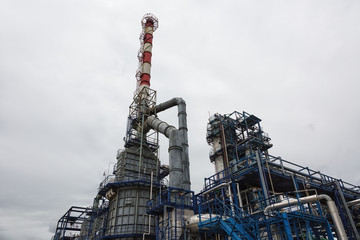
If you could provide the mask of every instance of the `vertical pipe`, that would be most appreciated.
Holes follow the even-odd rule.
[[[136,200],[135,204],[136,202],[135,206],[134,223],[134,232],[136,232],[138,228],[138,222],[139,206],[139,188],[136,188],[136,197],[135,202]]]
[[[182,159],[183,183],[183,187],[186,191],[191,189],[190,174],[189,165],[190,165],[189,160],[189,154],[188,135],[187,120],[186,105],[185,101],[179,98],[177,98],[178,108],[178,115],[179,129],[182,133],[183,138],[182,143],[182,152],[183,150]]]
[[[243,208],[243,203],[241,198],[241,194],[239,186],[239,183],[237,183],[237,191],[239,202],[239,207],[242,208]]]
[[[147,233],[143,233],[143,240],[145,240],[145,235],[150,235],[151,231],[151,216],[152,215],[148,214],[148,231]],[[153,171],[151,171],[151,179],[150,192],[150,196],[149,198],[151,202],[152,199],[153,183]]]
[[[340,217],[336,206],[334,201],[330,200],[328,200],[327,203],[329,210],[329,212],[332,218],[336,230],[337,236],[340,240],[343,240],[348,239],[343,225],[342,221]]]
[[[183,172],[181,164],[182,152],[182,135],[180,130],[174,130],[170,132],[169,141],[169,165],[170,169],[169,176],[169,183],[170,187],[179,188],[183,188],[182,180],[183,176]]]
[[[224,156],[225,168],[229,167],[229,163],[227,151],[227,147],[226,138],[223,125],[220,121],[221,134],[221,138],[223,151]]]
[[[228,190],[230,202],[232,214],[234,214],[234,208],[233,203],[234,205],[233,200],[233,195],[231,191],[231,184],[228,185]]]
[[[270,170],[270,168],[268,162],[269,161],[268,156],[268,151],[266,150],[264,154],[265,156],[265,161],[268,173],[270,183],[272,190],[273,196],[275,196],[275,192],[273,184],[271,175]],[[260,124],[259,127],[260,129]]]
[[[353,232],[354,232],[356,239],[360,239],[360,236],[357,230],[356,226],[354,222],[346,201],[344,196],[342,190],[338,181],[335,181],[334,184],[338,191],[343,205],[347,216],[350,222],[351,227]]]
[[[115,201],[114,206],[115,204],[115,216],[114,214],[112,221],[113,219],[112,228],[113,226],[112,232],[113,230],[112,234],[116,233],[115,232],[116,226],[116,219],[119,213],[118,214],[119,210],[119,206],[118,206],[120,194],[119,195],[120,190],[118,188],[116,191],[116,194],[114,198],[116,198]]]
[[[269,205],[269,195],[268,188],[266,182],[266,180],[264,176],[264,173],[261,161],[261,157],[259,153],[259,150],[257,150],[256,153],[256,159],[259,171],[259,174],[262,188],[265,200],[266,205]]]

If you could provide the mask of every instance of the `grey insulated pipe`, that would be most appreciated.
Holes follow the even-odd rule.
[[[338,239],[341,240],[346,240],[348,239],[341,219],[338,212],[337,208],[334,202],[328,195],[323,194],[319,195],[314,195],[301,198],[292,200],[291,201],[283,202],[278,203],[267,206],[264,210],[264,214],[274,209],[279,209],[299,204],[303,204],[312,202],[316,202],[322,200],[326,200],[329,211],[330,214],[334,224]]]
[[[181,98],[178,98],[178,97],[157,105],[152,109],[150,111],[151,114],[156,114],[163,111],[176,106],[178,107],[178,126],[179,124],[178,130],[181,131],[182,135],[182,145],[181,143],[182,151],[181,166],[183,174],[183,188],[187,190],[190,190],[191,183],[190,181],[189,158],[188,132],[187,123],[186,102]]]
[[[179,130],[175,130],[170,132],[169,143],[169,184],[171,187],[180,188],[184,188],[183,178],[182,161],[182,137],[183,139],[182,132]]]
[[[146,124],[153,129],[161,133],[167,137],[168,139],[169,137],[171,132],[177,129],[175,127],[170,125],[163,121],[162,121],[154,116],[149,116],[147,119]]]
[[[182,144],[183,139],[182,132],[174,127],[160,120],[154,116],[149,116],[146,122],[148,126],[164,135],[169,138],[169,183],[170,187],[180,188],[184,188],[183,183],[182,157],[182,151],[183,153]]]
[[[349,207],[360,204],[360,198],[349,202],[347,202],[348,207]]]

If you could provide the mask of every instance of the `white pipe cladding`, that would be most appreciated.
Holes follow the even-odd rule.
[[[147,62],[144,62],[142,68],[142,73],[143,73],[151,75],[151,64]]]
[[[341,219],[338,212],[337,208],[334,202],[328,195],[322,194],[320,195],[314,195],[301,198],[285,202],[282,202],[267,206],[264,210],[264,214],[273,209],[279,209],[299,204],[303,204],[311,202],[314,202],[322,200],[322,199],[327,201],[327,205],[329,209],[329,212],[334,223],[338,239],[342,240],[346,240],[348,239]]]
[[[151,63],[147,62],[143,62],[142,65],[142,73],[145,74],[151,75]],[[145,43],[143,47],[143,52],[149,52],[152,56],[152,43],[146,42]],[[145,37],[147,33],[153,35],[153,27],[151,26],[147,26],[145,29]]]

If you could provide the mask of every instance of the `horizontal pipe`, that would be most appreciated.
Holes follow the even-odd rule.
[[[267,206],[264,210],[265,213],[269,212],[271,210],[276,209],[280,209],[286,207],[292,206],[298,204],[298,203],[301,204],[318,201],[318,195],[310,195],[312,196],[307,196],[305,197],[284,202],[277,203]]]
[[[354,206],[355,205],[360,204],[360,198],[349,202],[347,202],[348,207]]]
[[[175,106],[184,105],[186,106],[186,104],[184,100],[182,98],[176,97],[177,98],[172,98],[172,99],[157,105],[152,109],[151,110],[151,114],[155,114],[163,111]]]
[[[301,198],[292,200],[291,201],[283,202],[278,203],[267,206],[264,210],[264,214],[274,209],[280,209],[286,207],[293,206],[299,204],[303,204],[312,202],[316,202],[322,200],[326,200],[329,211],[330,214],[334,224],[338,239],[342,240],[346,240],[348,239],[341,219],[338,212],[337,208],[334,202],[328,195],[323,194],[319,195],[314,195]]]
[[[227,186],[233,182],[231,180],[230,182],[224,183],[222,183],[216,186],[215,187],[208,190],[204,192],[202,192],[202,195],[206,194],[215,190],[224,186]]]

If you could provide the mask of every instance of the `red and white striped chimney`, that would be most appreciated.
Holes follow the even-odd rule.
[[[158,19],[152,14],[148,13],[143,17],[141,21],[143,29],[140,36],[140,40],[141,44],[138,56],[139,60],[139,66],[138,70],[136,74],[137,80],[137,92],[141,91],[145,87],[150,87],[151,71],[151,66],[152,48],[153,32],[157,29],[158,25]]]

